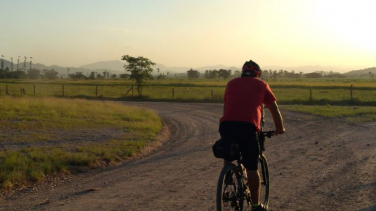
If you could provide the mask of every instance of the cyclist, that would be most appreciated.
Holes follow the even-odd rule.
[[[258,170],[258,166],[259,146],[257,133],[260,129],[260,124],[262,113],[262,109],[263,103],[268,108],[272,115],[275,126],[275,135],[284,134],[285,130],[282,117],[277,104],[276,99],[268,84],[260,79],[261,74],[261,70],[258,64],[251,60],[244,63],[241,76],[232,80],[227,84],[224,97],[224,108],[223,115],[220,120],[219,131],[222,138],[233,138],[239,140],[240,149],[242,154],[242,162],[247,171],[248,179],[248,184],[251,192],[252,206],[252,210],[265,210],[264,205],[260,204],[259,200],[260,192],[260,176]]]

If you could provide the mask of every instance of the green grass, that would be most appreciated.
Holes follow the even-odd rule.
[[[39,181],[47,175],[63,172],[69,172],[77,166],[95,166],[119,161],[137,154],[149,141],[153,141],[162,128],[161,120],[155,113],[148,109],[122,105],[118,103],[110,102],[91,101],[79,99],[71,100],[67,99],[24,97],[4,97],[0,98],[0,121],[3,131],[13,132],[10,136],[6,133],[0,134],[0,143],[6,143],[9,149],[3,148],[0,152],[0,186],[6,189],[24,186],[31,182]],[[95,133],[108,129],[122,133],[119,137],[100,140],[91,140],[89,136],[87,141],[67,144],[64,134],[80,134],[80,131],[89,131]],[[44,144],[45,141],[55,141],[53,146]],[[21,147],[25,145],[20,143],[29,143],[30,147]]]
[[[317,87],[315,86],[324,87],[347,87],[351,85],[351,84],[356,87],[371,87],[376,88],[376,83],[375,79],[369,80],[371,79],[363,78],[332,78],[310,79],[305,78],[301,79],[278,79],[276,80],[270,79],[266,81],[272,86],[282,86],[289,85],[298,86]]]
[[[74,150],[65,148],[40,147],[38,148],[25,148],[19,151],[3,152],[0,156],[0,183],[4,189],[9,189],[24,186],[31,182],[37,182],[41,180],[47,175],[54,175],[63,172],[70,173],[74,167],[86,166],[91,167],[121,161],[127,157],[133,157],[139,150],[143,148],[146,142],[144,141],[126,141],[114,140],[101,144],[92,144],[80,147]]]
[[[209,80],[200,79],[196,80],[180,79],[150,80],[142,87],[142,97],[138,97],[135,85],[132,93],[131,89],[135,82],[131,80],[85,80],[77,81],[60,79],[58,80],[20,80],[14,81],[4,80],[0,81],[0,97],[5,95],[7,91],[11,96],[49,96],[73,98],[128,100],[167,101],[196,102],[222,102],[225,88],[228,81],[223,79]],[[281,104],[327,105],[376,105],[376,85],[375,81],[364,79],[279,79],[277,80],[267,80]],[[25,90],[25,93],[21,93],[20,89]],[[351,93],[351,84],[353,90]]]
[[[340,117],[345,119],[351,123],[361,123],[373,121],[376,121],[376,107],[362,106],[334,106],[330,105],[320,106],[315,105],[315,106],[290,105],[289,105],[281,105],[280,107],[285,110],[295,111],[303,113],[311,114],[324,117],[328,117],[333,118]]]
[[[144,112],[148,109],[131,107],[127,107],[117,103],[102,101],[91,101],[79,99],[72,100],[53,98],[41,98],[23,97],[19,98],[9,97],[0,98],[0,121],[7,120],[6,126],[7,126],[17,129],[22,129],[27,128],[31,130],[33,129],[58,128],[68,129],[75,128],[90,128],[101,127],[104,125],[110,125],[116,127],[122,127],[132,129],[137,129],[146,126],[139,123],[143,122],[148,123],[149,119],[153,120],[157,117],[150,112]]]

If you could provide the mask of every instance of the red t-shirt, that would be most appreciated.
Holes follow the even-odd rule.
[[[262,105],[263,104],[267,105],[277,100],[276,99],[268,84],[260,79],[253,77],[240,77],[232,80],[228,82],[225,93],[224,98],[224,112],[223,116],[220,120],[220,122],[225,121],[240,121],[249,122],[255,125],[258,130],[260,130],[260,126]]]

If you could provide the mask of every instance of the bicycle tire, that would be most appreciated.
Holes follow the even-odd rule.
[[[217,196],[216,201],[217,207],[217,211],[236,211],[240,210],[239,205],[239,196],[241,189],[241,180],[239,172],[237,166],[232,163],[227,163],[223,168],[220,174],[217,187]]]
[[[267,160],[264,154],[262,154],[259,159],[260,166],[259,171],[260,171],[261,189],[260,197],[259,199],[262,204],[267,208],[269,203],[269,197],[270,189],[269,191],[270,186],[269,173]]]
[[[240,211],[249,210],[251,205],[251,195],[250,191],[248,187],[248,179],[241,178],[241,182],[239,183],[240,185],[238,198],[239,202],[239,209]],[[244,167],[241,163],[241,168],[245,168]],[[239,170],[239,167],[238,168]]]

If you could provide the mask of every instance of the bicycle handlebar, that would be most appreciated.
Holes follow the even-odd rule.
[[[273,136],[275,131],[271,130],[272,131],[261,131],[261,133],[265,136],[269,138],[271,138],[271,136]]]
[[[260,149],[263,151],[265,151],[265,137],[271,138],[271,136],[273,136],[275,131],[271,130],[272,131],[260,131],[259,139]]]

